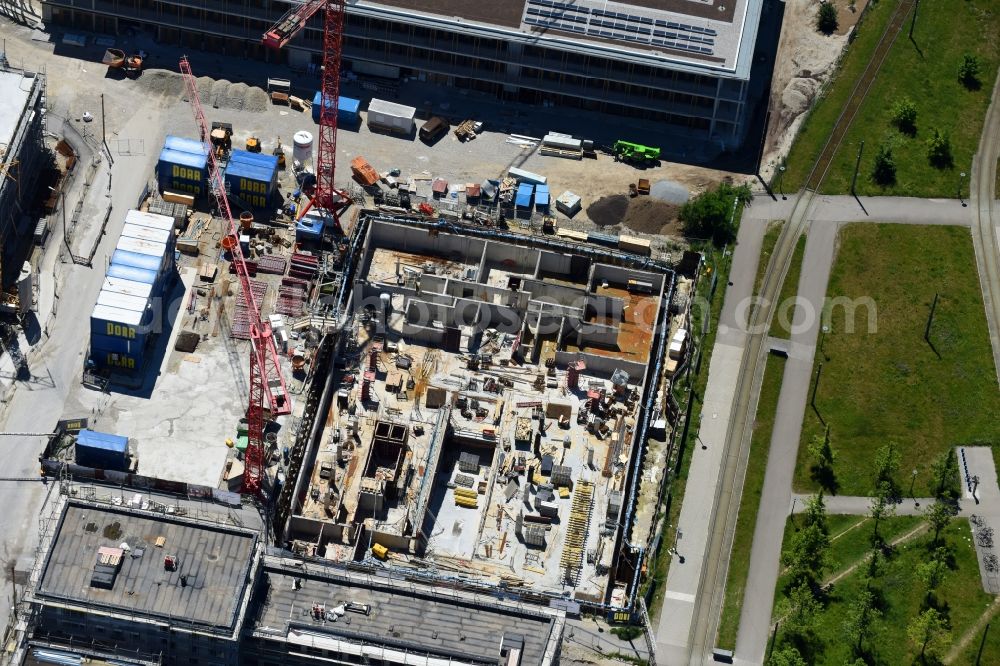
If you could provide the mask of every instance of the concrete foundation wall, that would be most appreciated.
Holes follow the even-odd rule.
[[[655,292],[659,293],[662,289],[664,279],[663,275],[604,264],[596,264],[594,268],[592,285],[596,288],[605,280],[613,285],[624,286],[631,279],[651,283]]]
[[[536,277],[541,273],[570,275],[570,269],[572,258],[568,255],[560,254],[552,252],[542,251],[540,254],[540,258],[538,266],[538,272],[536,272]]]
[[[637,383],[641,382],[646,371],[646,365],[620,359],[601,356],[585,352],[573,352],[557,351],[555,357],[558,366],[563,367],[578,360],[584,360],[586,367],[586,375],[609,379],[616,369],[622,369],[630,375],[630,382]]]
[[[530,248],[500,243],[488,242],[485,255],[487,265],[495,264],[503,266],[504,270],[508,270],[512,272],[534,274],[539,256],[539,250]]]
[[[433,234],[424,229],[385,223],[374,223],[372,228],[368,247],[372,247],[371,240],[378,247],[438,256],[475,264],[481,256],[486,241],[470,237],[439,233]]]

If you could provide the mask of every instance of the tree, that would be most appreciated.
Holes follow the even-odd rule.
[[[772,653],[768,661],[768,666],[808,666],[808,664],[795,647],[791,645],[785,645]]]
[[[871,544],[873,548],[880,546],[882,542],[879,533],[880,523],[882,519],[892,516],[895,511],[895,504],[893,500],[893,493],[891,485],[888,481],[881,481],[876,488],[869,511],[869,516],[874,521],[873,530],[871,538]]]
[[[895,476],[900,466],[901,457],[893,442],[889,442],[888,444],[880,447],[876,453],[874,464],[874,483],[877,491],[883,482],[888,483],[894,497],[895,496],[897,487]]]
[[[804,526],[818,526],[824,534],[829,534],[828,530],[826,516],[826,510],[822,492],[818,494],[810,497],[805,500],[804,522]]]
[[[907,635],[914,644],[920,648],[920,657],[929,657],[933,659],[938,659],[946,652],[952,641],[952,636],[948,628],[946,619],[934,608],[929,608],[912,618],[907,627]]]
[[[895,101],[891,109],[891,115],[893,124],[903,133],[911,136],[916,134],[916,121],[918,113],[916,104],[908,97],[903,97]]]
[[[829,538],[822,527],[816,524],[811,524],[794,533],[790,541],[789,548],[783,554],[783,563],[788,567],[791,585],[795,586],[804,583],[815,587],[829,564],[828,560]]]
[[[978,89],[980,85],[979,75],[980,71],[980,63],[978,58],[974,55],[966,53],[963,56],[962,61],[959,67],[959,80],[967,89],[971,90]]]
[[[866,586],[859,591],[858,595],[851,603],[847,611],[843,627],[847,637],[851,642],[855,656],[860,655],[864,643],[873,633],[875,622],[881,617],[882,613],[875,605],[875,597],[873,592]]]
[[[943,581],[949,571],[948,564],[948,560],[949,554],[946,548],[939,547],[930,553],[930,559],[917,565],[915,572],[918,579],[924,583],[927,588],[927,597],[929,601],[930,596]]]
[[[953,162],[951,151],[950,139],[947,133],[942,132],[935,127],[926,142],[928,159],[932,165],[938,168],[947,168],[951,166]]]
[[[878,148],[876,152],[870,177],[875,184],[885,187],[895,184],[896,180],[896,163],[893,155],[891,146],[887,144],[881,144]]]
[[[938,500],[928,505],[923,512],[925,518],[930,524],[934,531],[933,544],[938,544],[941,531],[947,526],[950,521],[957,513],[957,507],[951,503]]]
[[[936,498],[940,500],[952,500],[957,499],[960,493],[960,478],[957,463],[957,458],[951,449],[941,454],[931,464],[932,490]]]
[[[788,590],[785,595],[778,603],[777,616],[783,617],[782,628],[787,635],[799,641],[808,641],[814,635],[816,618],[822,610],[822,605],[816,597],[814,590],[807,583],[802,582]]]
[[[817,16],[817,30],[826,35],[829,35],[836,31],[839,25],[837,11],[832,2],[825,1],[821,1]]]
[[[683,205],[678,216],[687,235],[695,238],[710,239],[718,246],[731,242],[735,239],[736,227],[734,209],[735,204],[747,204],[752,198],[752,193],[747,185],[735,187],[727,183],[721,183],[717,189],[706,191]]]

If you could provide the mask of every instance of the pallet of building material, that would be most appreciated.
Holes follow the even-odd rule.
[[[466,497],[471,498],[476,498],[478,493],[470,488],[455,488],[453,492],[456,496]]]
[[[283,275],[287,269],[288,263],[286,259],[282,257],[273,255],[266,255],[257,259],[257,264],[258,272],[266,274]]]
[[[181,352],[190,353],[195,351],[200,340],[200,335],[191,331],[181,331],[177,336],[175,342],[174,349]]]
[[[455,496],[455,505],[465,508],[478,508],[478,501],[474,498],[467,498],[459,496]]]
[[[244,261],[249,275],[252,277],[256,276],[258,273],[258,266],[257,262],[253,261],[246,260]],[[237,274],[237,271],[235,263],[230,263],[229,268],[229,274]]]
[[[475,477],[465,474],[459,473],[455,475],[454,481],[457,485],[462,487],[471,489],[475,482]]]
[[[582,160],[583,156],[583,150],[570,150],[548,146],[542,146],[539,150],[539,154],[546,156],[551,156],[569,159]]]

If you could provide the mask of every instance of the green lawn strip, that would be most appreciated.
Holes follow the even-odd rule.
[[[873,635],[869,643],[873,647],[877,664],[915,664],[920,650],[907,639],[906,629],[910,620],[922,610],[926,589],[916,573],[919,564],[926,561],[932,537],[928,532],[895,547],[884,569],[873,584],[882,613],[881,619],[872,622]],[[968,520],[955,518],[941,534],[953,555],[953,566],[936,593],[940,611],[946,614],[955,640],[971,627],[993,599],[982,590],[975,550],[971,542]],[[860,567],[834,585],[830,592],[826,608],[820,613],[815,624],[818,641],[817,649],[805,659],[811,664],[837,666],[853,662],[850,646],[844,635],[844,622],[850,604],[865,584],[864,568]],[[889,532],[901,534],[913,528],[913,517],[885,519],[883,533],[889,541]],[[859,541],[855,548],[861,552],[867,544],[868,532],[861,529],[852,541]],[[783,638],[780,631],[776,641],[780,648]]]
[[[929,494],[930,464],[936,455],[955,445],[1000,444],[1000,394],[997,390],[986,323],[969,230],[960,227],[857,224],[843,227],[828,290],[829,298],[871,299],[877,313],[876,327],[869,331],[869,307],[860,306],[849,316],[850,307],[835,306],[815,359],[823,363],[814,404],[830,429],[837,494],[866,495],[871,491],[870,467],[877,449],[892,440],[902,456],[898,482],[909,495],[911,470],[918,470],[912,492],[918,496]],[[814,492],[820,488],[812,476],[808,446],[800,446],[794,487],[801,492]],[[824,424],[811,406],[806,406],[801,441],[804,445],[824,433]],[[940,358],[923,338],[935,292],[940,294],[930,338]]]
[[[698,374],[693,376],[694,404],[692,408],[691,427],[684,443],[679,435],[674,446],[679,447],[681,457],[675,462],[676,472],[667,491],[668,515],[664,527],[663,544],[648,566],[646,577],[640,590],[641,594],[650,594],[648,610],[652,618],[657,618],[662,607],[668,572],[672,557],[670,552],[683,501],[693,449],[696,443],[697,425],[707,384],[712,354],[731,264],[732,253],[723,254],[719,249],[709,246],[701,249],[707,256],[707,265],[711,267],[717,278],[716,291],[707,311],[696,303],[692,310],[692,330],[696,338],[702,329],[704,316],[709,316],[709,330],[700,343],[702,358],[698,368]],[[707,302],[710,294],[711,275],[703,275],[699,281],[698,294],[702,303]],[[683,405],[684,382],[678,381],[671,387],[679,404]],[[683,427],[680,421],[677,427]]]
[[[856,188],[858,195],[893,195],[923,197],[957,197],[960,185],[967,187],[967,177],[962,184],[960,172],[968,173],[980,140],[983,121],[996,75],[1000,44],[1000,0],[944,0],[921,4],[912,42],[907,38],[908,24],[893,46],[833,161],[821,191],[825,193],[849,193],[860,142],[865,141]],[[879,143],[890,144],[896,163],[896,183],[888,188],[874,184],[870,176]],[[950,135],[953,161],[948,168],[936,168],[928,159],[926,141],[935,128]],[[912,99],[917,105],[916,135],[910,136],[897,131],[891,121],[893,102],[904,97]],[[958,79],[958,69],[964,53],[976,54],[981,64],[979,90],[968,90]]]
[[[855,30],[855,36],[834,77],[805,120],[789,154],[781,187],[784,192],[794,192],[802,187],[809,172],[830,135],[831,129],[835,124],[857,81],[867,66],[879,40],[895,8],[895,2],[870,3]],[[819,40],[828,39],[817,33],[814,38]]]
[[[797,295],[806,241],[806,235],[802,234],[798,239],[791,261],[788,272],[782,285],[775,314],[772,320],[769,332],[770,336],[786,339],[790,338],[790,324],[794,322],[797,308],[794,304]]]
[[[784,224],[784,220],[775,220],[769,222],[765,234],[763,238],[761,251],[757,267],[753,291],[753,296],[759,294],[760,289],[767,267]]]
[[[762,492],[771,438],[786,358],[772,355],[768,359],[762,383],[752,435],[751,446],[729,564],[724,603],[717,644],[726,649],[734,649],[742,604],[748,573],[757,513]]]

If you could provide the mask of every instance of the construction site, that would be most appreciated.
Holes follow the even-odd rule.
[[[465,235],[461,230],[371,218],[361,237],[347,320],[337,342],[334,403],[315,451],[309,451],[300,481],[305,497],[294,511],[286,537],[297,553],[338,561],[372,560],[448,575],[476,576],[496,584],[554,595],[569,591],[578,600],[626,605],[634,571],[628,566],[623,580],[616,564],[635,494],[634,473],[641,462],[647,427],[663,411],[655,398],[670,324],[665,306],[674,287],[674,275],[641,258],[501,234]]]
[[[581,198],[567,188],[608,180],[602,187],[652,199],[661,149],[622,140],[603,152],[592,141],[554,131],[543,138],[494,132],[471,116],[456,124],[380,98],[352,99],[339,94],[341,2],[324,0],[294,6],[279,49],[315,14],[323,17],[326,62],[316,95],[303,95],[281,79],[267,79],[267,90],[210,78],[195,57],[178,56],[174,71],[150,70],[148,52],[109,46],[96,56],[107,83],[80,67],[80,77],[108,88],[108,106],[129,110],[125,118],[100,117],[53,103],[66,126],[78,128],[68,148],[89,161],[82,185],[69,173],[64,199],[61,246],[44,246],[53,281],[42,280],[39,302],[53,301],[44,336],[59,340],[59,362],[74,367],[51,383],[67,389],[45,405],[46,423],[26,435],[46,440],[36,460],[47,485],[38,533],[12,558],[21,587],[6,640],[24,663],[123,663],[312,664],[331,659],[426,666],[434,662],[546,666],[557,663],[567,617],[642,622],[645,610],[639,591],[663,517],[659,507],[671,426],[670,381],[690,352],[688,307],[701,256],[663,238],[597,231],[583,219]],[[469,147],[504,166],[472,161]],[[447,638],[458,626],[463,646]]]

